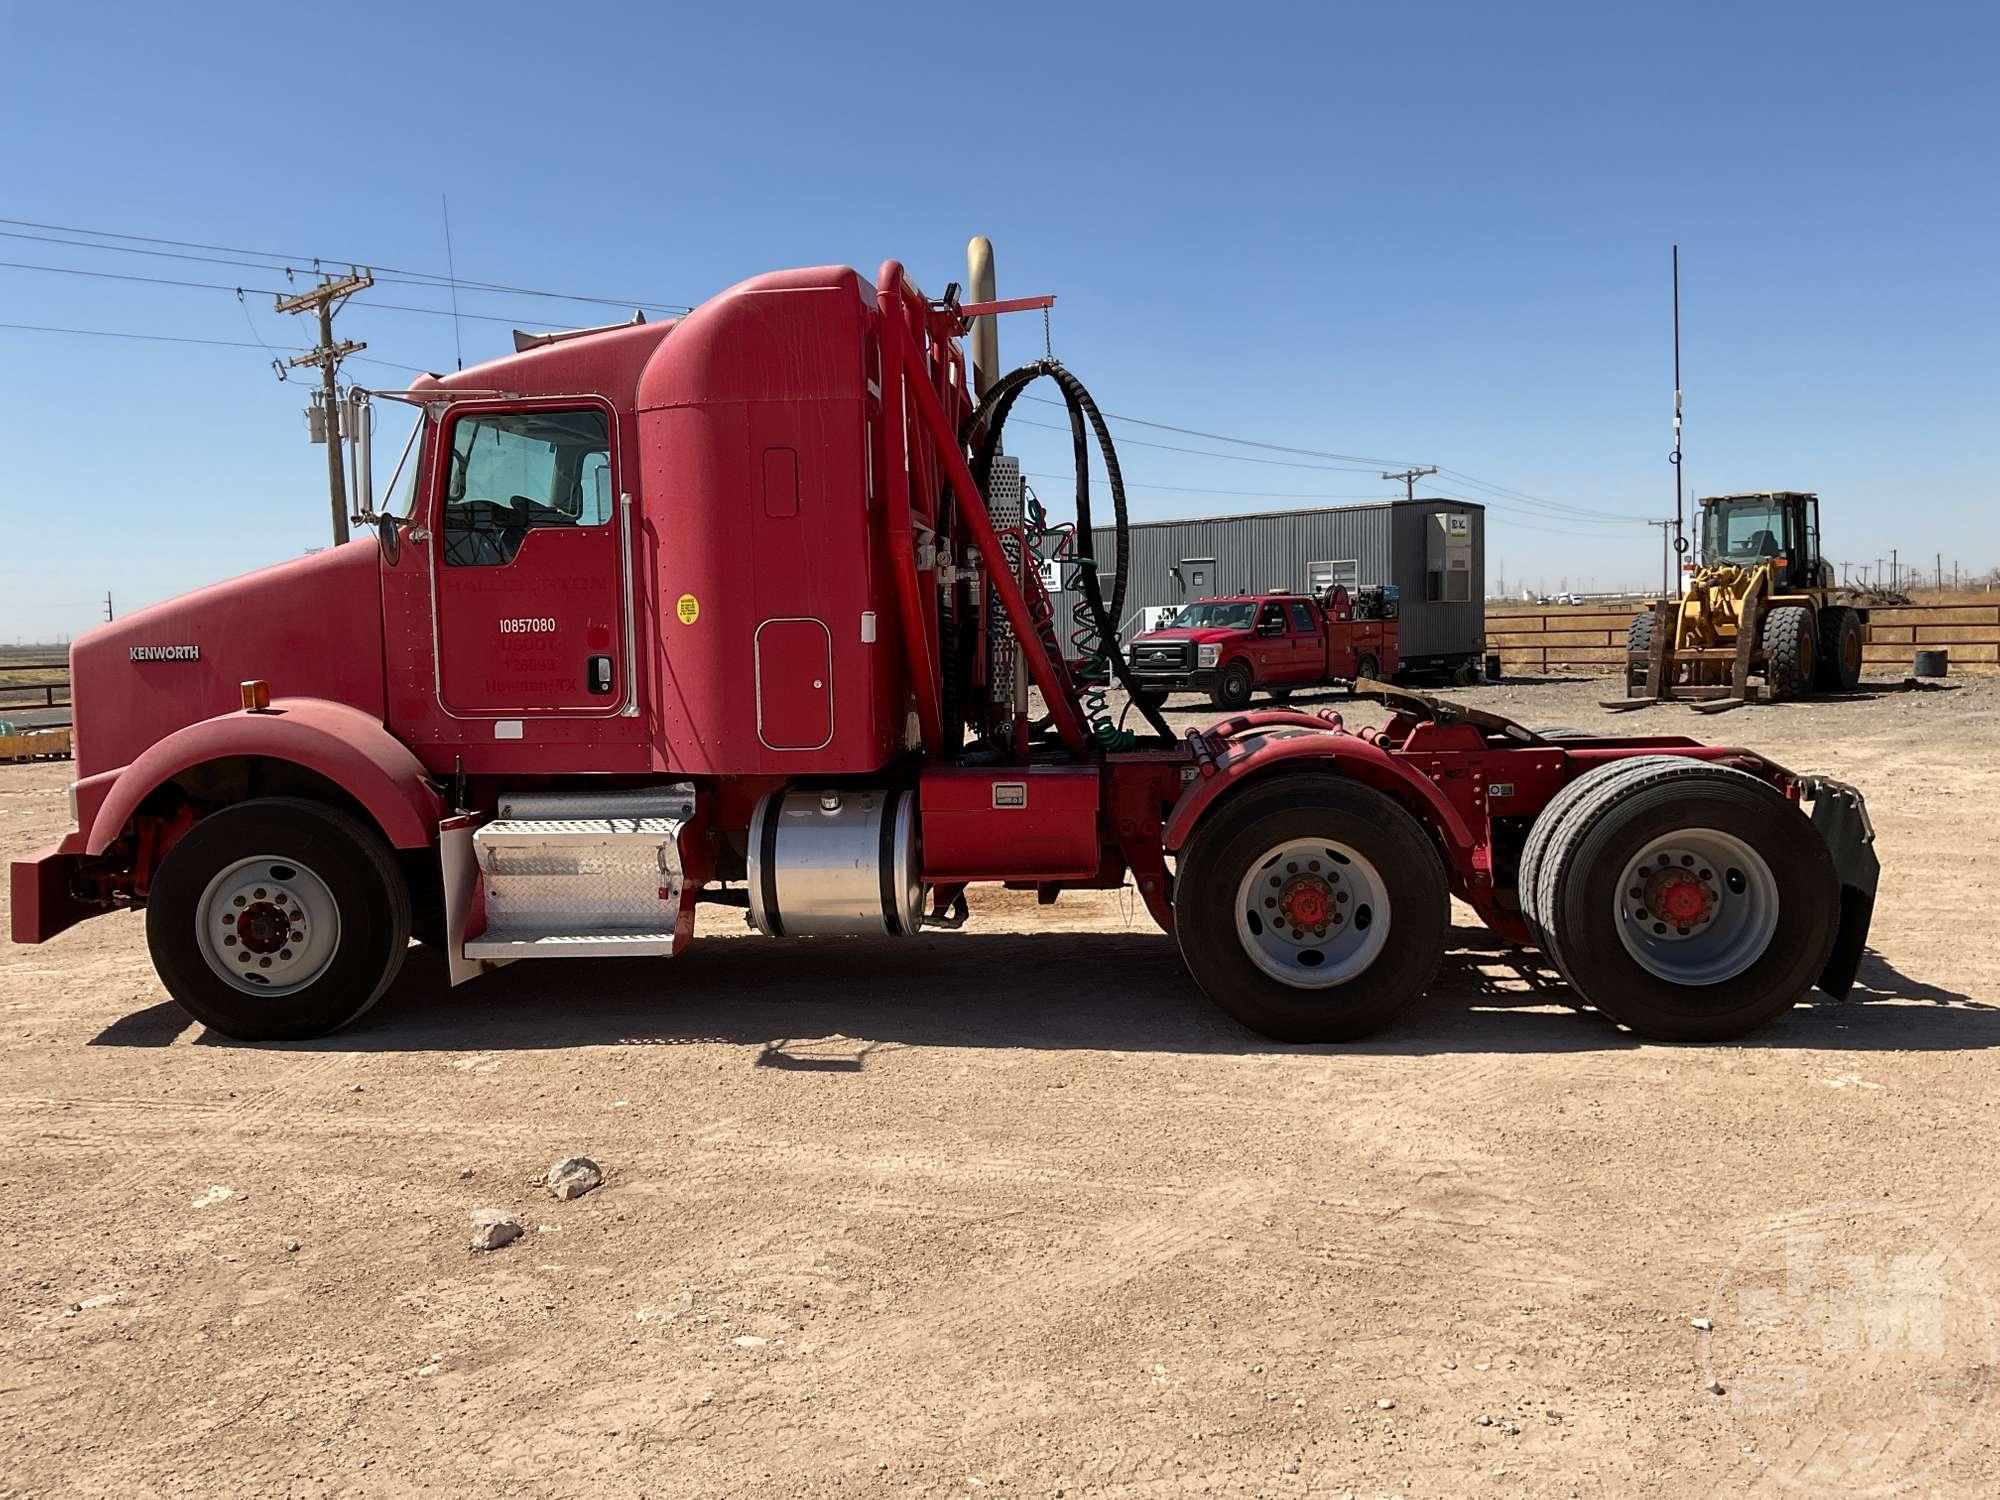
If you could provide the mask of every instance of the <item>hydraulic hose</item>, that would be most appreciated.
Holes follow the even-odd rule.
[[[1119,645],[1118,624],[1128,584],[1129,525],[1122,473],[1108,425],[1085,387],[1056,360],[1046,359],[1016,369],[995,382],[968,421],[968,433],[980,433],[973,465],[973,478],[985,493],[1005,422],[1019,396],[1036,379],[1047,377],[1057,382],[1069,414],[1076,488],[1076,552],[1071,558],[1081,603],[1074,609],[1071,642],[1078,650],[1081,705],[1095,743],[1108,750],[1133,748],[1139,738],[1113,720],[1106,695],[1114,677],[1164,742],[1175,738],[1157,706],[1144,699]],[[1106,471],[1112,501],[1114,542],[1113,589],[1108,605],[1101,591],[1090,500],[1089,437],[1094,434]],[[1046,535],[1048,528],[1038,518],[1033,531]],[[1045,647],[1052,632],[1043,631]]]

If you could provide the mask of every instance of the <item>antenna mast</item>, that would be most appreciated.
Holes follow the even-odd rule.
[[[1684,556],[1688,546],[1684,533],[1684,502],[1682,464],[1683,397],[1681,376],[1678,280],[1678,247],[1676,243],[1672,248],[1672,298],[1673,320],[1674,400],[1673,432],[1674,444],[1671,460],[1675,473],[1676,509],[1674,524],[1674,547],[1677,554]]]

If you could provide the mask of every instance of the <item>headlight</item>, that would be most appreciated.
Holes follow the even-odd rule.
[[[1203,668],[1215,667],[1219,658],[1219,644],[1203,644],[1198,646],[1198,665]]]

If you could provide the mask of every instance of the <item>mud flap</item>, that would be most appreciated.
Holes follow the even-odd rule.
[[[1801,795],[1812,802],[1812,823],[1825,840],[1840,884],[1839,928],[1831,954],[1816,984],[1821,991],[1837,999],[1845,997],[1854,983],[1870,929],[1880,869],[1874,846],[1874,830],[1861,793],[1851,786],[1824,778],[1807,778],[1800,781]]]
[[[467,939],[483,936],[486,926],[483,891],[473,836],[482,818],[476,815],[458,815],[439,823],[441,865],[446,917],[445,943],[450,983],[454,987],[513,960],[509,959],[475,959],[464,956]]]

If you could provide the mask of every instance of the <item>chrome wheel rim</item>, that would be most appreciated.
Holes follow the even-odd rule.
[[[1235,923],[1239,942],[1261,973],[1300,989],[1324,989],[1347,983],[1365,971],[1381,953],[1388,938],[1391,910],[1385,883],[1374,865],[1351,846],[1325,839],[1299,838],[1279,843],[1250,865],[1236,892]]]
[[[258,855],[235,861],[211,879],[195,909],[196,937],[201,953],[213,972],[241,993],[277,998],[294,993],[318,979],[332,961],[340,940],[340,910],[323,878],[297,860],[274,855]]]
[[[1766,952],[1775,933],[1780,910],[1777,882],[1764,858],[1741,839],[1715,828],[1688,828],[1653,839],[1628,861],[1614,894],[1614,914],[1620,941],[1634,961],[1653,976],[1680,986],[1705,986],[1723,983],[1744,973]]]

